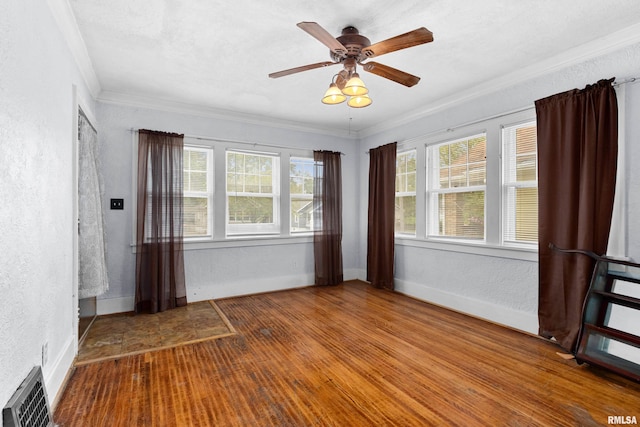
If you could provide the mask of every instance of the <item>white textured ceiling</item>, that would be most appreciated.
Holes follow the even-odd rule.
[[[101,88],[100,99],[164,104],[174,103],[210,111],[227,111],[279,122],[291,122],[316,128],[358,131],[435,108],[484,87],[499,86],[500,82],[517,82],[519,77],[541,72],[565,60],[571,51],[577,58],[594,47],[606,50],[629,38],[629,30],[640,28],[640,2],[636,0],[395,0],[308,1],[294,0],[251,1],[245,0],[69,0]],[[374,43],[424,26],[434,33],[434,42],[377,57],[376,61],[421,77],[418,85],[409,88],[360,70],[360,75],[369,88],[373,105],[356,111],[345,104],[326,106],[319,101],[339,66],[316,69],[276,79],[267,78],[269,73],[312,63],[330,60],[328,48],[296,26],[300,21],[315,21],[336,37],[345,26],[353,25]]]

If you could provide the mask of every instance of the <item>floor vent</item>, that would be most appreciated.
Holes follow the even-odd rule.
[[[3,410],[3,419],[4,427],[45,427],[54,425],[51,417],[49,404],[44,384],[41,367],[35,366],[13,395]]]

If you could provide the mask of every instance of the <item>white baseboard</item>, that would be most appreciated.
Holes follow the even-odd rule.
[[[343,277],[345,281],[353,280],[357,280],[361,279],[360,274],[361,270],[357,269],[345,269],[343,272]]]
[[[66,379],[73,365],[76,354],[75,336],[71,335],[67,340],[62,350],[53,361],[42,367],[43,371],[43,376],[52,412],[55,408],[55,406],[63,391]]]
[[[190,286],[187,283],[187,300],[191,302],[245,295],[255,294],[303,287],[313,285],[314,281],[314,274],[304,274],[306,275],[284,276],[262,279],[258,278],[247,280],[213,284],[209,286]],[[134,310],[134,296],[124,297],[104,299],[98,299],[96,310],[98,315],[102,315],[129,312]],[[344,280],[353,280],[358,278],[359,270],[354,269],[344,271]]]
[[[98,299],[96,302],[96,315],[103,315],[119,313],[130,312],[134,310],[135,298],[133,295],[128,297],[124,297],[104,299]]]
[[[488,302],[450,293],[421,284],[395,279],[395,290],[400,293],[492,322],[533,334],[538,334],[538,319],[536,313],[525,312],[502,306]],[[254,279],[207,286],[187,287],[187,300],[192,302],[277,291],[313,285],[314,281],[313,274],[262,279]],[[134,296],[125,297],[97,300],[97,314],[102,315],[134,311]],[[344,273],[344,280],[361,280],[366,281],[366,270],[360,269],[346,269]]]
[[[368,281],[366,280],[367,274],[366,269],[351,269],[353,270],[349,270],[351,275],[352,274],[355,276],[350,280],[355,280]]]
[[[395,290],[406,295],[476,317],[522,331],[533,334],[538,334],[538,318],[536,313],[525,312],[502,306],[485,301],[474,299],[459,295],[449,293],[421,284],[395,279]]]
[[[191,302],[222,298],[263,293],[304,287],[313,285],[314,281],[314,274],[303,274],[305,275],[284,276],[262,279],[258,278],[208,286],[194,287],[188,288],[188,300]]]

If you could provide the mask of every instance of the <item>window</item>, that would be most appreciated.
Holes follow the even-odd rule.
[[[187,239],[212,238],[213,211],[213,153],[211,149],[184,145],[183,151],[183,237]],[[151,195],[151,171],[149,168],[148,177],[147,218],[145,222],[145,236],[150,236],[151,218],[151,208],[153,201]],[[169,223],[164,226],[169,228]]]
[[[318,166],[313,162],[313,150],[249,142],[229,141],[205,137],[185,136],[183,152],[183,173],[175,178],[182,181],[183,191],[183,221],[182,230],[187,249],[196,249],[244,245],[248,241],[254,238],[263,242],[281,238],[309,242],[314,228],[313,192],[314,188],[314,169]],[[137,180],[137,145],[138,135],[136,131],[131,151],[135,159],[132,163],[134,180]],[[132,245],[136,242],[136,230],[133,226]],[[151,225],[148,220],[144,234],[149,234]],[[137,182],[133,181],[133,188],[137,189]]]
[[[428,192],[427,196],[429,225],[428,230],[429,235],[471,239],[485,239],[485,197],[486,175],[486,136],[483,134],[435,145],[428,147]]]
[[[275,155],[237,151],[227,151],[226,156],[227,235],[243,235],[279,233],[279,157]]]
[[[537,154],[535,109],[529,108],[512,113],[502,114],[408,139],[399,144],[396,165],[395,228],[396,243],[409,246],[449,250],[455,252],[479,254],[518,259],[535,260],[537,247]]]
[[[416,232],[416,150],[411,150],[397,155],[396,160],[395,203],[395,233],[411,235],[415,236]]]
[[[314,211],[313,206],[314,176],[314,160],[311,158],[299,158],[294,157],[290,158],[289,175],[290,199],[290,233],[300,233],[313,231],[313,215]]]
[[[504,128],[502,133],[503,147],[503,239],[505,243],[538,243],[538,201],[537,178],[537,142],[535,121]]]
[[[213,154],[212,149],[186,146],[185,144],[183,162],[183,176],[184,196],[183,200],[184,210],[184,219],[183,232],[185,238],[195,238],[212,237],[213,195]]]

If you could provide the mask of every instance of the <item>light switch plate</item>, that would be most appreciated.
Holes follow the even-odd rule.
[[[111,200],[110,198],[110,204],[111,210],[123,210],[124,206],[124,203],[123,199],[116,199],[112,198]]]

